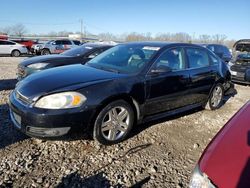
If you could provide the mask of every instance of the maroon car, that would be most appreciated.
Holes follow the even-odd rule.
[[[190,183],[190,188],[211,188],[215,187],[224,188],[250,188],[250,101],[242,107],[229,121],[219,132],[210,143],[203,153],[193,173]]]

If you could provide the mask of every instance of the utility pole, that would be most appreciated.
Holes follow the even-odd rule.
[[[83,42],[83,38],[82,40],[83,36],[83,19],[80,19],[81,27],[81,42]]]

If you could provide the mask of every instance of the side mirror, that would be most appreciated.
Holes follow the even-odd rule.
[[[250,82],[250,69],[247,69],[245,75],[245,80],[248,82]]]

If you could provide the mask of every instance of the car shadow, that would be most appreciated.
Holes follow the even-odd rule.
[[[5,90],[11,90],[15,88],[17,81],[17,79],[7,79],[3,80],[0,80],[0,91]]]
[[[184,112],[173,115],[167,116],[166,117],[155,120],[150,121],[145,123],[137,124],[139,125],[135,126],[131,132],[131,133],[128,138],[129,139],[137,135],[141,132],[142,132],[151,127],[160,123],[162,123],[168,121],[174,120],[180,118],[184,116],[190,115],[197,112],[204,110],[204,108],[200,107],[198,107]]]
[[[8,105],[6,104],[2,105],[0,105],[0,149],[2,149],[8,146],[17,142],[22,141],[28,138],[30,137],[28,137],[19,131],[15,129],[10,120],[9,115]]]
[[[120,188],[118,187],[123,187],[125,186],[119,183],[115,185],[112,186],[110,181],[105,177],[105,172],[102,171],[92,176],[88,177],[87,178],[83,177],[76,172],[70,174],[65,177],[63,177],[61,181],[56,187],[57,188],[79,187],[84,187],[99,188],[101,187],[106,188],[111,187],[115,187]],[[134,184],[135,185],[129,186],[132,188],[140,188],[150,180],[150,176],[148,176],[143,179]]]

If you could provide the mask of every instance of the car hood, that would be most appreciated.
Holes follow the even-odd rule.
[[[72,58],[72,57],[59,54],[54,54],[56,55],[47,55],[37,56],[25,59],[25,60],[20,63],[21,66],[25,66],[25,67],[31,64],[43,62],[56,60],[68,58]]]
[[[201,171],[208,175],[208,176],[217,187],[225,187],[229,188],[240,187],[250,187],[250,128],[250,123],[249,125],[250,117],[250,101],[243,108],[237,112],[231,120],[227,123],[210,143],[204,152],[199,162],[199,164]]]
[[[22,95],[30,100],[34,100],[38,97],[52,93],[63,91],[76,90],[88,86],[92,84],[96,84],[100,82],[107,81],[116,78],[122,77],[126,75],[102,70],[83,65],[68,65],[70,66],[59,67],[42,71],[32,75],[24,79],[17,84],[16,90]]]

